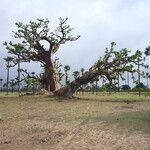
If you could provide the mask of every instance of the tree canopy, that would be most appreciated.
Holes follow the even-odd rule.
[[[69,41],[73,41],[77,40],[80,36],[72,36],[71,33],[73,29],[67,23],[68,18],[59,18],[59,26],[53,31],[51,31],[49,25],[50,21],[47,19],[38,19],[35,21],[31,21],[27,24],[24,24],[20,22],[18,23],[16,23],[17,28],[17,32],[13,31],[13,37],[17,39],[18,39],[18,43],[12,42],[13,41],[7,42],[4,43],[4,44],[9,53],[17,56],[19,55],[21,60],[24,61],[40,61],[43,65],[45,62],[45,53],[55,53],[59,48],[61,44],[64,44]],[[48,50],[42,43],[42,41],[46,41],[49,45]]]

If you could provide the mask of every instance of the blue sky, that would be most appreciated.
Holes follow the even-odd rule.
[[[58,17],[68,17],[69,19],[68,23],[74,28],[73,34],[77,35],[81,35],[81,38],[75,42],[71,42],[64,45],[59,50],[56,54],[57,57],[59,57],[62,64],[66,65],[67,64],[71,66],[72,70],[79,70],[83,67],[88,69],[98,58],[104,54],[105,47],[107,47],[111,41],[116,41],[118,49],[123,48],[128,48],[133,52],[138,49],[143,51],[146,47],[150,45],[150,0],[60,0],[6,0],[2,0],[0,7],[0,21],[1,19],[0,28],[0,59],[1,65],[0,72],[0,76],[6,76],[5,65],[3,59],[6,55],[5,47],[1,44],[5,41],[8,41],[12,39],[11,35],[13,30],[15,30],[15,22],[20,21],[26,23],[37,18],[47,18],[51,21],[50,25],[54,28],[58,23]],[[24,64],[21,66],[32,71],[40,72],[40,66],[36,63]],[[12,79],[15,74],[15,69],[11,69]]]

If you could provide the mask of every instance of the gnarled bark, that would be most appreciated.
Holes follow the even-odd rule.
[[[75,92],[76,92],[81,85],[89,83],[92,79],[96,77],[96,76],[103,75],[107,76],[108,80],[109,79],[109,75],[108,72],[107,72],[104,70],[93,70],[86,72],[80,77],[79,77],[75,80],[70,83],[71,84],[66,85],[60,89],[54,92],[54,95],[64,97],[72,97]]]
[[[60,89],[61,86],[59,82],[59,78],[57,74],[55,73],[54,73],[47,78],[45,80],[43,83],[43,85],[44,89],[52,92]]]
[[[46,64],[45,67],[45,71],[41,81],[42,82],[42,86],[45,90],[53,92],[54,91],[55,91],[59,90],[61,86],[59,80],[59,78],[56,67],[55,66],[54,62],[52,58],[52,55],[51,57],[47,57],[47,59],[45,59]]]

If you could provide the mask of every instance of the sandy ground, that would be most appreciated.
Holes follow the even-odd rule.
[[[100,116],[108,116],[112,114],[116,114],[125,111],[129,111],[150,110],[150,102],[139,103],[139,102],[132,104],[118,103],[90,101],[73,100],[69,101],[60,101],[53,98],[34,97],[28,96],[29,97],[15,98],[6,98],[0,99],[0,150],[150,150],[150,134],[139,130],[137,131],[132,131],[127,128],[123,128],[119,127],[115,124],[107,123],[103,120],[96,120],[92,118]]]

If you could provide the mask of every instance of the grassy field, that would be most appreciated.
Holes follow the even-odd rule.
[[[58,149],[62,150],[82,150],[86,149],[95,150],[117,150],[121,149],[130,150],[134,149],[137,150],[146,150],[150,149],[150,97],[143,95],[141,97],[131,94],[120,93],[118,94],[114,93],[110,95],[107,93],[98,93],[98,95],[89,93],[83,95],[80,93],[74,95],[78,98],[70,99],[61,99],[51,96],[26,96],[18,97],[17,93],[6,96],[5,93],[1,93],[0,96],[0,149],[5,150],[18,150],[22,149],[33,150],[50,149],[54,150]]]

